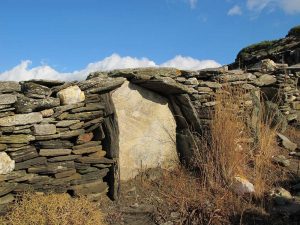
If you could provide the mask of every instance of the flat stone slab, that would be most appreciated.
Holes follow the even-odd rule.
[[[43,119],[42,114],[38,112],[34,112],[34,113],[23,114],[19,114],[11,116],[0,118],[0,127],[3,126],[11,126],[22,125],[38,123],[42,121]]]
[[[80,122],[80,120],[62,120],[64,121],[60,121],[57,123],[56,124],[57,127],[68,127],[75,124]]]
[[[102,151],[102,146],[96,146],[92,147],[88,147],[80,149],[74,150],[73,149],[72,153],[78,155],[90,153],[94,153],[100,151]]]
[[[10,81],[1,81],[0,84],[0,94],[1,92],[3,93],[14,92],[14,91],[18,92],[21,91],[21,86],[18,82]]]
[[[9,193],[15,189],[17,185],[16,183],[4,183],[0,184],[0,196],[3,196]]]
[[[37,135],[48,135],[55,134],[56,132],[56,126],[53,124],[36,124],[33,126],[34,134]]]
[[[8,94],[0,94],[0,105],[7,105],[15,103],[17,100],[17,99],[16,95]]]
[[[25,143],[29,143],[31,141],[35,140],[35,137],[31,135],[25,134],[21,134],[17,135],[9,135],[5,136],[5,135],[0,136],[0,143],[12,144]]]
[[[72,150],[70,149],[40,149],[39,155],[42,156],[57,156],[68,155],[70,154]]]

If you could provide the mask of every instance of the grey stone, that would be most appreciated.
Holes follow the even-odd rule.
[[[70,149],[40,149],[39,155],[42,156],[57,156],[68,155],[70,154],[72,150]]]
[[[14,106],[15,106],[17,114],[18,113],[28,113],[37,111],[41,111],[43,110],[52,108],[60,105],[60,103],[59,99],[56,98],[48,97],[41,99],[34,99],[23,96],[24,97],[19,97],[17,101]]]
[[[115,89],[119,87],[123,84],[126,79],[121,77],[111,78],[106,76],[104,77],[99,76],[79,83],[79,85],[81,89],[86,91],[86,93],[90,94],[97,93],[108,92]]]
[[[6,152],[0,152],[0,174],[2,174],[0,175],[7,174],[13,171],[15,167],[15,161],[10,158],[7,154]]]
[[[86,164],[113,164],[114,162],[114,160],[103,157],[93,157],[86,156],[79,158],[74,161]]]
[[[9,105],[15,103],[17,101],[17,97],[15,95],[9,94],[0,94],[0,105]]]
[[[35,140],[35,137],[31,135],[21,134],[17,135],[13,135],[5,136],[4,135],[0,136],[0,143],[8,143],[6,144],[13,143],[29,143],[31,141]]]
[[[101,145],[101,141],[89,141],[89,142],[79,145],[73,146],[73,150],[76,150],[84,148],[92,147]]]
[[[80,130],[65,131],[67,132],[60,133],[60,136],[58,136],[62,139],[68,139],[72,137],[78,136],[86,132],[85,131],[84,129],[78,129]]]
[[[16,170],[26,169],[28,168],[35,165],[39,165],[46,164],[47,160],[47,158],[45,157],[36,157],[38,158],[34,158],[23,162],[17,163],[16,162],[15,169]]]
[[[68,177],[73,175],[76,174],[76,170],[75,169],[72,169],[65,171],[58,173],[57,173],[54,175],[56,179],[57,177],[58,179]]]
[[[33,126],[34,134],[37,135],[48,135],[55,134],[56,132],[56,126],[53,124],[36,124]]]
[[[2,151],[6,150],[7,146],[6,144],[0,144],[0,151]]]
[[[60,121],[57,123],[56,124],[57,127],[68,127],[75,124],[80,122],[80,120],[62,120],[64,121]]]
[[[277,133],[277,136],[280,138],[282,146],[287,149],[291,151],[295,151],[297,147],[297,144],[296,144],[292,142],[285,136],[279,133]]]
[[[90,112],[84,112],[73,114],[67,114],[65,118],[63,119],[70,120],[85,120],[83,121],[88,120],[95,119],[100,117],[103,116],[103,111],[94,111]]]
[[[84,184],[73,186],[72,189],[75,195],[78,196],[85,195],[93,193],[103,193],[107,192],[108,188],[107,184],[105,182],[101,181],[96,181],[96,182]]]
[[[65,156],[57,156],[59,157],[48,158],[48,162],[56,162],[67,161],[71,161],[76,159],[82,156],[78,155],[67,155]]]
[[[273,156],[272,158],[272,162],[275,164],[277,164],[281,166],[286,167],[290,166],[290,162],[287,158],[286,160],[286,157],[282,155],[277,155],[279,156]]]
[[[37,123],[41,122],[43,119],[42,115],[40,113],[36,112],[37,113],[19,114],[2,118],[0,118],[0,127],[3,126],[10,126],[23,125]]]
[[[68,148],[72,148],[73,144],[69,141],[65,140],[52,140],[48,141],[39,141],[34,144],[40,149],[44,148],[45,149],[53,149]]]
[[[8,204],[9,203],[13,202],[15,198],[14,197],[12,194],[7,194],[7,195],[0,197],[0,205]]]
[[[60,134],[54,134],[50,135],[45,135],[35,136],[35,140],[40,141],[50,140],[60,138]]]
[[[25,150],[21,150],[12,152],[9,153],[13,160],[15,160],[17,162],[25,161],[30,159],[38,157],[38,154],[35,148],[35,147],[32,146],[32,147],[24,149]]]
[[[71,113],[76,113],[80,112],[93,111],[103,110],[104,109],[104,105],[97,103],[89,103],[84,107],[82,107],[74,109],[71,110]]]
[[[276,79],[274,76],[266,74],[264,74],[254,81],[254,84],[261,87],[262,86],[266,86],[276,83],[277,80]]]
[[[17,92],[20,92],[21,90],[21,86],[18,82],[10,81],[1,81],[0,84],[0,93],[4,93],[15,92],[13,91]]]
[[[76,130],[82,128],[84,124],[83,120],[82,122],[80,122],[76,124],[70,126],[69,128],[72,130]]]
[[[40,95],[45,97],[46,96],[50,96],[52,92],[51,89],[45,86],[32,82],[27,82],[22,85],[23,92],[24,90],[25,95],[32,97],[32,94],[35,94]]]
[[[73,154],[79,155],[83,154],[92,153],[100,151],[102,151],[102,146],[100,145],[101,146],[88,147],[75,150],[72,151]]]
[[[11,192],[16,188],[17,184],[15,183],[1,183],[0,186],[0,196],[3,196]]]

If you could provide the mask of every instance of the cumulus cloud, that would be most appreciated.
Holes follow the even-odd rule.
[[[242,15],[242,11],[240,7],[241,6],[236,5],[234,6],[228,11],[227,15],[232,16],[238,15]]]
[[[267,8],[273,9],[278,8],[282,9],[285,12],[289,14],[293,14],[300,13],[300,0],[247,0],[247,8],[252,11],[256,11],[259,12]]]
[[[213,60],[201,60],[195,59],[191,57],[184,57],[180,55],[176,56],[173,59],[169,60],[159,66],[166,67],[172,67],[180,69],[191,70],[198,70],[206,68],[212,68],[221,66],[220,64]]]
[[[11,69],[0,74],[0,80],[12,80],[17,81],[34,79],[71,80],[82,80],[86,79],[87,75],[92,72],[99,71],[106,71],[116,69],[134,68],[147,67],[173,67],[181,69],[196,70],[206,68],[217,67],[221,65],[213,60],[200,60],[189,57],[177,56],[172,59],[165,62],[160,65],[158,65],[153,61],[146,58],[137,58],[126,56],[127,57],[122,57],[117,54],[114,54],[108,57],[107,57],[100,61],[88,64],[84,69],[77,71],[70,72],[66,73],[62,73],[58,71],[47,65],[43,65],[32,68],[30,68],[31,62],[30,60],[23,61],[18,65]]]

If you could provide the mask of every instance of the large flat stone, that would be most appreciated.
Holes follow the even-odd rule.
[[[22,97],[18,97],[18,99],[16,103],[14,104],[17,113],[27,113],[45,110],[46,109],[50,109],[54,107],[56,107],[60,105],[60,102],[58,98],[46,97],[42,99],[34,99],[23,96]]]
[[[15,189],[17,185],[16,183],[1,183],[0,186],[0,196],[3,196],[9,193]]]
[[[43,119],[41,113],[37,112],[33,113],[23,114],[17,114],[17,115],[0,118],[0,127],[3,126],[11,126],[22,125],[38,123],[42,121]]]
[[[32,147],[30,148],[26,148],[22,150],[11,152],[9,153],[13,160],[15,160],[17,162],[25,161],[30,159],[38,157],[38,154],[35,148],[36,147]]]
[[[78,155],[90,153],[94,153],[100,151],[102,151],[102,146],[100,145],[101,146],[88,147],[75,150],[72,151],[72,153]]]
[[[23,162],[17,163],[16,162],[15,169],[16,170],[26,169],[28,168],[35,165],[41,165],[46,164],[47,160],[47,158],[45,157],[36,157],[38,158],[31,159]]]
[[[85,184],[77,185],[72,187],[72,191],[73,190],[75,195],[78,196],[90,194],[95,193],[100,193],[107,192],[108,188],[107,184],[105,182],[101,181],[96,181],[96,182]]]
[[[116,109],[120,133],[119,140],[120,176],[122,180],[126,180],[132,178],[137,175],[141,168],[141,165],[146,168],[153,168],[157,167],[170,168],[178,164],[178,158],[176,148],[176,123],[169,106],[169,100],[158,94],[128,82],[125,82],[121,87],[113,92],[112,97]]]
[[[52,140],[48,141],[39,141],[35,143],[40,149],[44,148],[45,149],[56,149],[67,148],[71,148],[73,145],[70,141],[66,140]]]

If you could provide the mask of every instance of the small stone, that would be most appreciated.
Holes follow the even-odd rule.
[[[72,161],[80,157],[80,155],[68,155],[64,156],[61,156],[50,158],[49,157],[48,162],[55,162],[68,161]]]
[[[40,149],[44,148],[45,149],[59,149],[64,148],[64,149],[68,148],[72,148],[73,144],[69,141],[65,140],[51,140],[49,141],[40,141],[35,143],[38,148]]]
[[[52,116],[54,114],[54,110],[52,109],[47,109],[43,110],[40,112],[44,118]]]
[[[289,191],[286,190],[286,189],[279,187],[280,188],[275,188],[270,191],[270,196],[271,196],[273,200],[276,205],[284,205],[289,204],[292,200],[293,198]]]
[[[82,134],[84,134],[85,130],[83,129],[78,129],[80,130],[65,131],[67,132],[60,133],[59,137],[62,139],[68,139],[72,137],[78,136]]]
[[[60,121],[55,125],[58,127],[68,127],[75,124],[80,122],[80,120],[62,120],[64,121]]]
[[[286,160],[286,157],[282,155],[277,155],[279,156],[273,156],[272,158],[272,162],[275,164],[277,164],[281,166],[286,167],[290,166],[290,162],[287,158]]]
[[[55,134],[56,132],[56,126],[53,124],[36,124],[33,126],[34,134],[37,135],[48,135]]]
[[[266,86],[276,83],[277,80],[276,79],[274,76],[266,74],[264,74],[254,81],[254,84],[258,86]]]
[[[72,153],[78,155],[90,153],[94,153],[100,151],[102,151],[102,146],[95,146],[93,147],[89,147],[76,150],[73,150]],[[102,156],[104,156],[103,154]]]
[[[73,146],[74,151],[75,150],[89,147],[97,146],[101,145],[101,141],[90,141],[86,143],[85,144]]]
[[[287,149],[291,151],[295,151],[297,147],[297,144],[296,144],[292,142],[285,136],[279,133],[277,133],[277,136],[280,138],[282,146]]]
[[[15,167],[15,161],[10,158],[7,154],[8,153],[2,152],[0,152],[0,174],[3,175],[7,174],[13,171]]]
[[[17,101],[17,97],[15,95],[9,94],[0,94],[0,105],[9,105],[15,103]]]
[[[234,192],[240,195],[242,195],[248,193],[253,193],[254,191],[254,185],[247,180],[247,179],[238,176],[234,178],[233,187]]]
[[[57,93],[57,96],[60,98],[61,104],[66,105],[73,104],[81,102],[85,100],[85,96],[83,91],[76,85],[68,87],[67,88],[62,90]]]
[[[0,144],[0,151],[2,151],[6,150],[7,146],[6,144]]]
[[[35,137],[31,135],[24,134],[21,134],[17,135],[10,135],[6,136],[4,135],[0,136],[0,143],[12,144],[25,143],[29,143],[31,141],[35,140]]]
[[[73,190],[75,195],[78,196],[90,194],[97,193],[106,193],[108,189],[108,187],[106,183],[102,181],[96,181],[96,182],[84,184],[73,186],[72,189]]]
[[[86,134],[82,134],[78,136],[76,143],[79,144],[83,144],[88,142],[92,140],[94,136],[93,133],[84,133]]]
[[[28,168],[31,166],[38,165],[46,164],[47,160],[47,158],[45,157],[36,157],[38,158],[31,159],[23,162],[17,163],[15,165],[15,170],[27,169]]]
[[[190,78],[185,81],[185,84],[188,85],[198,85],[199,83],[197,79],[198,78],[193,78],[195,77],[191,78]]]
[[[8,204],[14,201],[15,198],[14,197],[12,194],[7,194],[7,195],[0,197],[0,205]]]
[[[0,186],[0,196],[3,196],[11,192],[16,188],[17,184],[15,183],[1,183]]]
[[[70,154],[72,150],[70,149],[40,149],[39,155],[42,156],[57,156],[68,155]]]
[[[54,176],[59,179],[60,178],[68,177],[73,175],[77,172],[76,171],[75,169],[71,169],[69,170],[58,173],[57,172]]]
[[[43,119],[42,114],[38,112],[33,112],[35,113],[22,114],[18,114],[13,116],[3,117],[5,118],[0,118],[0,127],[3,126],[11,126],[22,125],[38,123],[42,121]]]

